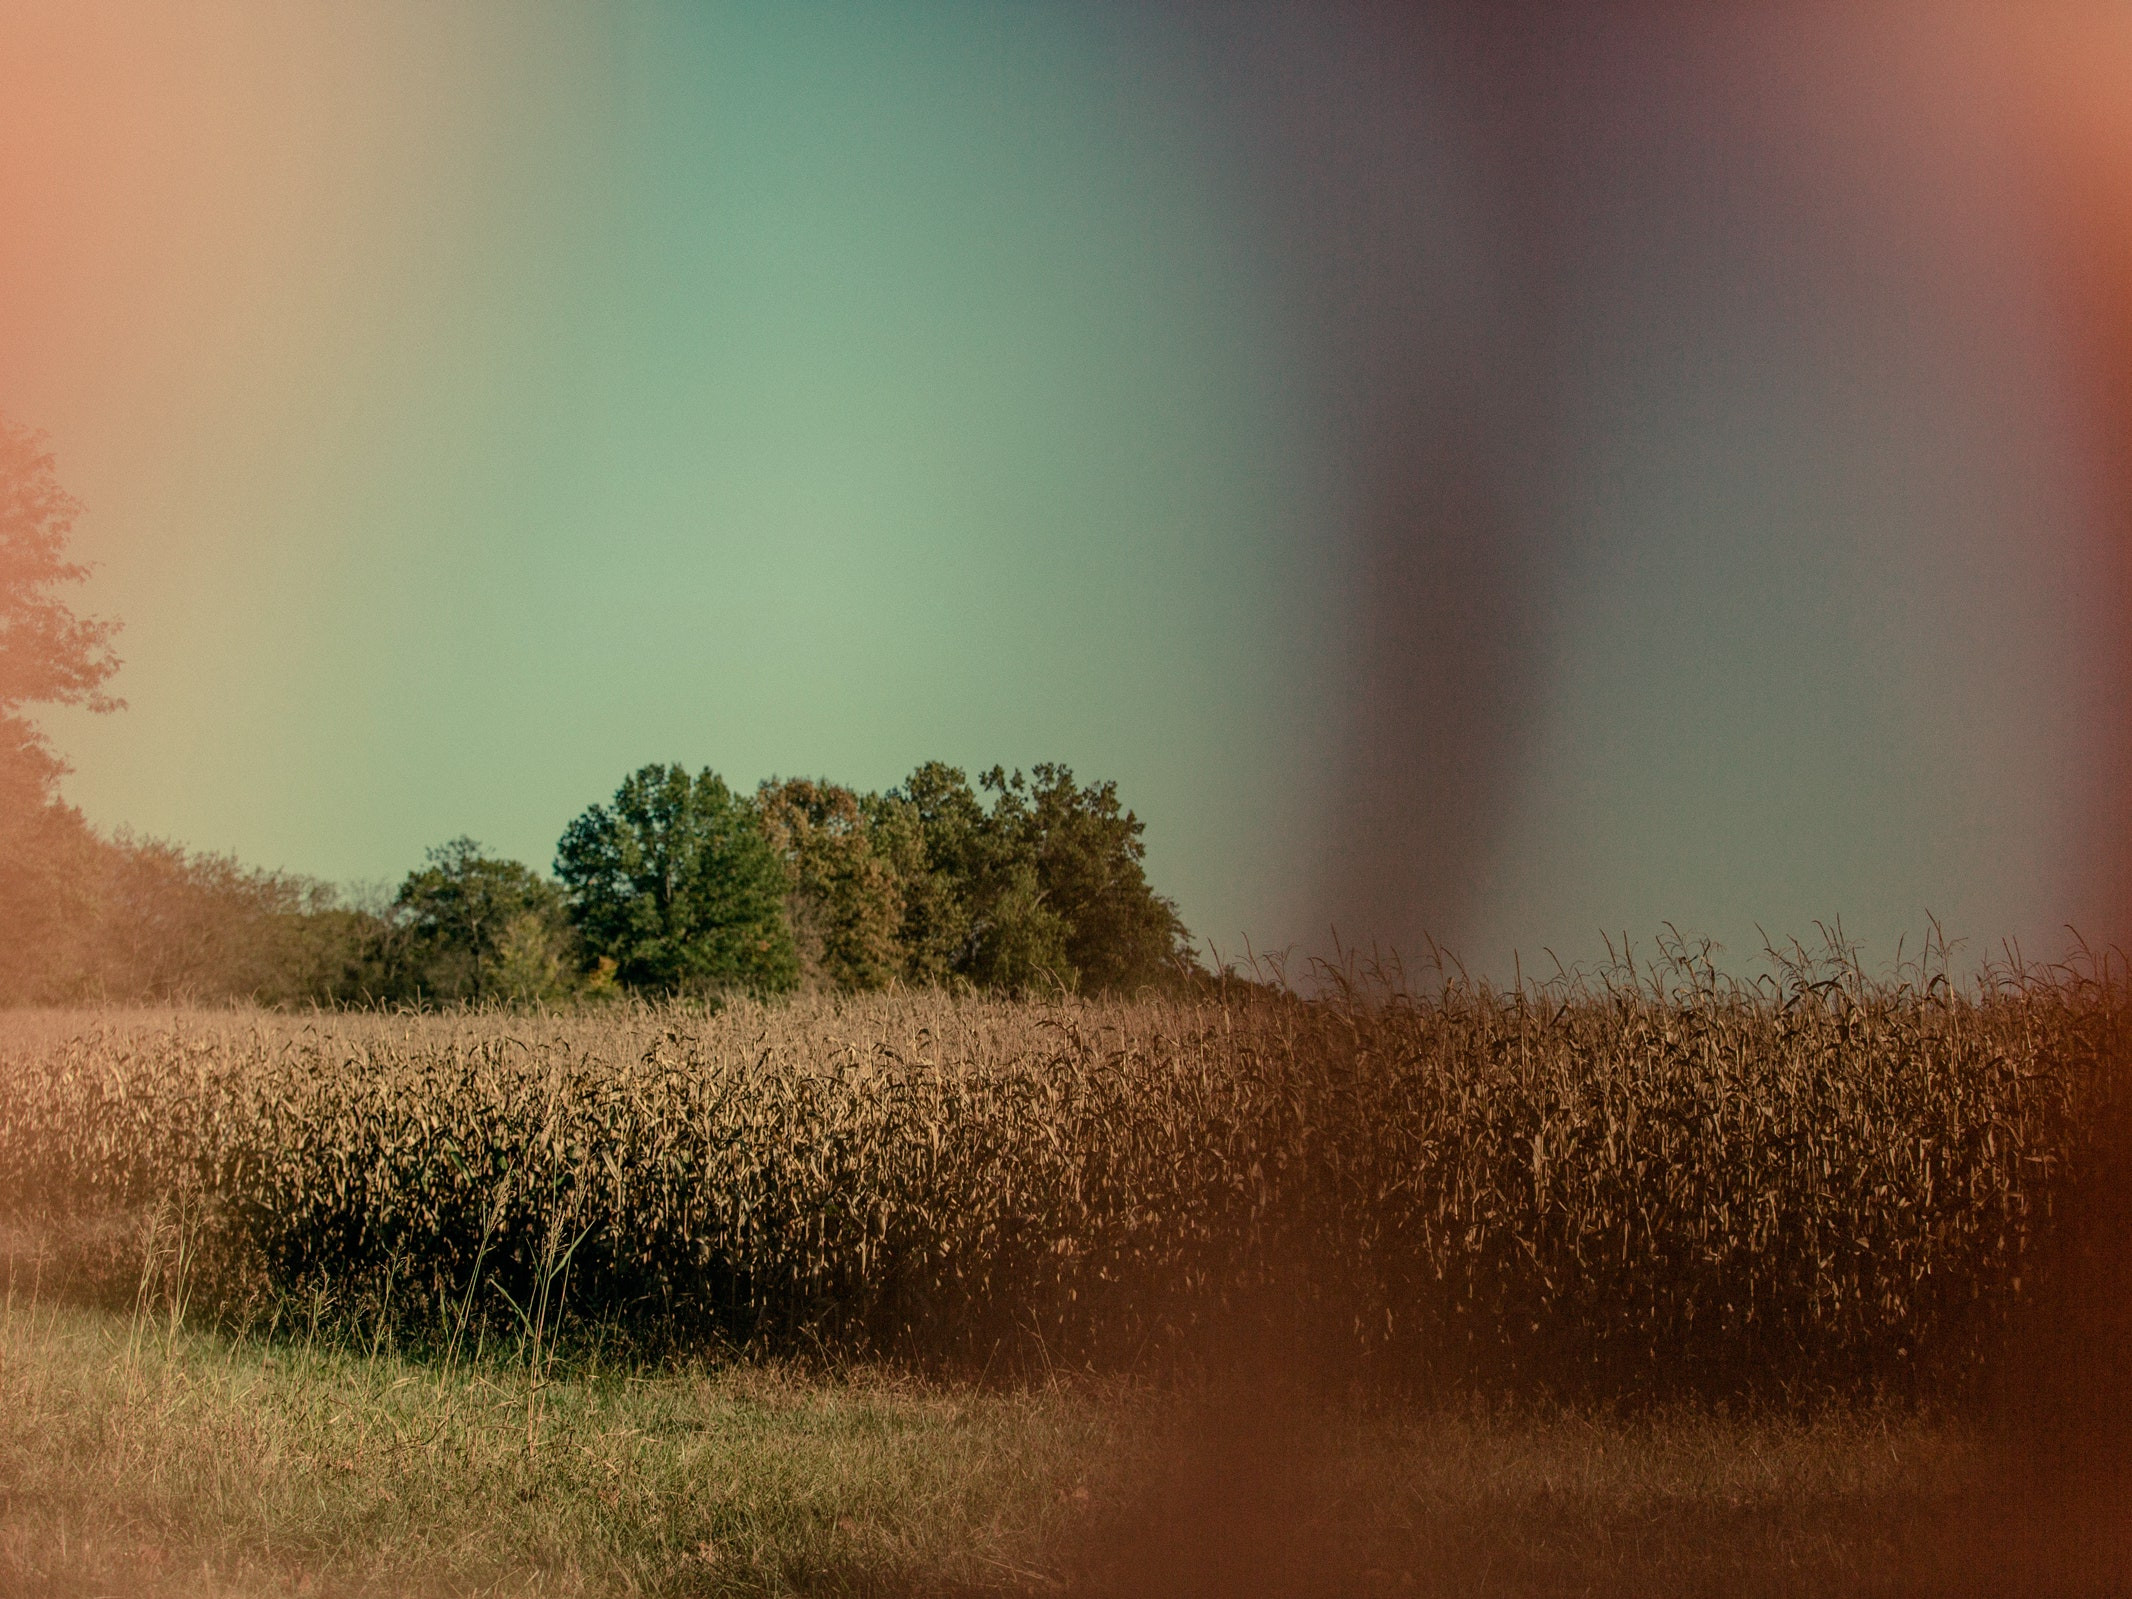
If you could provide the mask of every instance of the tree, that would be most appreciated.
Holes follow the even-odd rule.
[[[571,939],[562,889],[520,862],[488,856],[476,841],[463,836],[426,852],[427,866],[407,875],[393,902],[409,933],[408,966],[416,989],[426,997],[457,1000],[535,1000],[556,997],[562,990]]]
[[[555,870],[568,891],[570,914],[589,956],[612,958],[623,984],[661,992],[705,992],[734,987],[769,992],[788,990],[798,982],[798,961],[785,913],[787,874],[764,835],[755,809],[708,769],[692,778],[684,766],[651,764],[628,777],[617,791],[611,808],[597,803],[572,822],[559,843]]]
[[[984,812],[961,770],[936,761],[921,764],[901,786],[876,800],[871,808],[882,855],[895,863],[903,888],[904,913],[899,930],[906,974],[911,982],[927,986],[970,976],[978,883],[984,874]]]
[[[787,911],[799,958],[803,983],[850,991],[876,990],[906,975],[898,935],[904,912],[903,880],[897,860],[880,852],[867,796],[825,780],[770,780],[759,786],[755,802],[766,840],[784,867],[788,884]]]
[[[36,704],[79,704],[99,713],[119,709],[122,702],[103,693],[103,686],[120,666],[109,645],[118,623],[76,616],[53,589],[86,579],[89,569],[66,558],[67,541],[82,507],[57,481],[54,459],[43,437],[0,417],[0,725],[0,757],[40,766],[49,784],[64,770],[41,736],[21,715],[24,706]]]
[[[0,417],[0,998],[58,994],[78,975],[94,908],[93,884],[103,847],[78,812],[60,801],[56,785],[65,768],[24,708],[41,704],[79,704],[102,713],[119,707],[101,688],[119,666],[109,644],[117,623],[77,617],[53,590],[87,577],[87,568],[66,559],[66,545],[82,506],[58,484],[53,457],[41,436]]]
[[[878,852],[899,865],[905,909],[899,937],[913,982],[960,977],[978,986],[1008,990],[1048,986],[1113,990],[1171,981],[1189,960],[1188,938],[1172,902],[1154,893],[1144,875],[1143,823],[1119,805],[1113,782],[1078,787],[1069,768],[1046,763],[1033,768],[1034,781],[995,766],[973,789],[962,770],[935,761],[919,767],[902,787],[876,801]],[[979,791],[993,795],[988,810]]]
[[[189,851],[167,841],[137,838],[123,831],[99,844],[93,894],[94,914],[74,955],[77,992],[104,997],[211,1000],[243,998],[269,1004],[376,997],[386,975],[372,960],[378,923],[347,905],[328,884],[289,873],[248,868],[231,856]]]
[[[1144,824],[1118,801],[1114,781],[1078,787],[1068,766],[1039,762],[1027,787],[1019,771],[1008,777],[997,766],[980,781],[995,794],[994,826],[1019,841],[1015,854],[1033,860],[1034,875],[1045,903],[1066,927],[1064,956],[1084,987],[1113,990],[1169,981],[1190,959],[1190,940],[1172,901],[1153,892],[1144,873]]]

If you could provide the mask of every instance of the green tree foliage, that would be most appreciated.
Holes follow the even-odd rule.
[[[893,979],[916,985],[961,983],[990,990],[1122,990],[1173,981],[1190,965],[1188,938],[1171,902],[1154,893],[1144,877],[1143,823],[1119,804],[1114,783],[1079,786],[1066,766],[1039,764],[1029,777],[994,767],[973,786],[961,769],[931,761],[889,793],[861,795],[825,781],[766,782],[756,799],[766,836],[786,869],[788,911],[807,984],[846,990],[879,988]]]
[[[1188,937],[1172,902],[1154,893],[1144,875],[1143,823],[1119,804],[1113,782],[1079,787],[1067,766],[1040,763],[1029,778],[994,767],[972,788],[962,770],[934,762],[921,766],[882,806],[905,814],[918,839],[915,868],[906,879],[907,909],[902,934],[907,970],[917,982],[957,976],[981,987],[1012,990],[1058,986],[1070,989],[1119,990],[1172,981],[1190,961]],[[992,796],[989,810],[978,790]]]
[[[903,784],[875,802],[876,830],[885,854],[897,864],[906,910],[899,933],[907,975],[917,985],[972,980],[977,891],[985,877],[985,813],[961,770],[936,761],[919,766]]]
[[[488,856],[476,841],[462,836],[427,852],[427,864],[402,881],[394,901],[395,916],[406,936],[402,961],[407,983],[419,997],[457,1001],[539,1001],[559,998],[566,991],[573,940],[562,889],[520,862]]]
[[[786,872],[786,906],[804,985],[851,991],[876,990],[907,975],[898,933],[905,914],[902,875],[895,855],[883,851],[867,801],[851,789],[823,780],[769,780],[760,787],[755,800],[765,838]]]
[[[611,806],[596,803],[569,825],[558,846],[556,871],[568,891],[570,914],[589,956],[612,958],[622,983],[659,992],[708,992],[734,987],[768,992],[791,989],[799,979],[799,963],[785,913],[788,875],[765,835],[757,809],[707,769],[693,778],[684,766],[651,764],[628,777],[617,791]]]
[[[919,808],[934,896],[952,907],[925,941],[939,951],[951,927],[961,935],[948,947],[951,971],[981,987],[1010,990],[1038,987],[1077,987],[1079,976],[1068,956],[1069,927],[1047,894],[1034,837],[1018,795],[1008,793],[998,769],[984,777],[985,787],[998,790],[989,813],[961,770],[930,762],[913,773],[903,792]]]
[[[980,781],[996,795],[992,826],[1011,841],[1014,857],[1031,861],[1041,903],[1062,927],[1064,960],[1080,986],[1104,991],[1171,980],[1189,957],[1190,939],[1172,901],[1155,893],[1144,875],[1144,823],[1119,804],[1114,781],[1077,786],[1069,767],[1040,762],[1026,788],[1020,772],[1008,776],[996,767]]]

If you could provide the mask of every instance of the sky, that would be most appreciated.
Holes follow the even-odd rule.
[[[2117,397],[2096,387],[2096,322],[2065,262],[2098,258],[2079,219],[2122,215],[2132,38],[2122,6],[2070,6],[2017,38],[1984,7],[1575,8],[1543,30],[1431,6],[612,5],[0,4],[0,412],[49,433],[94,572],[81,606],[121,618],[123,713],[45,717],[90,819],[341,882],[392,880],[455,834],[545,867],[566,822],[647,760],[886,787],[928,758],[978,769],[1056,759],[1118,788],[1146,823],[1150,876],[1219,952],[1447,942],[1485,971],[1586,959],[1671,924],[1743,952],[1836,919],[1881,956],[1937,919],[1975,952],[2063,953],[2066,922],[2114,934],[2126,653]]]

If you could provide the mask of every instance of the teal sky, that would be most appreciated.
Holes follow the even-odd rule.
[[[2005,935],[2058,954],[2099,792],[2091,734],[2122,628],[2092,581],[2096,528],[2053,322],[2005,156],[1937,67],[1801,76],[1727,123],[1704,100],[1578,141],[1580,241],[1537,383],[1486,349],[1518,347],[1440,75],[1379,63],[1299,21],[1259,52],[1215,50],[1192,8],[730,5],[288,11],[238,1],[183,19],[29,4],[0,23],[0,201],[31,224],[0,235],[0,410],[50,432],[97,573],[84,604],[124,619],[123,715],[48,717],[90,818],[338,881],[393,879],[456,833],[545,867],[566,821],[651,759],[884,788],[931,757],[975,768],[1056,760],[1118,784],[1147,823],[1152,877],[1223,950],[1446,931],[1486,967],[1672,921],[1738,948],[1836,916],[1883,952],[1933,914],[1983,947]],[[1408,637],[1370,575],[1371,497],[1407,457],[1383,415],[1455,416],[1470,403],[1545,416],[1549,448],[1503,468],[1544,503],[1510,572],[1523,654],[1483,717],[1503,777],[1461,832],[1396,790],[1362,859],[1341,863],[1357,772],[1405,725],[1371,697],[1368,661]],[[1459,898],[1360,902],[1340,886],[1379,877],[1381,833],[1455,855]],[[1407,754],[1423,776],[1476,760],[1472,731]]]
[[[80,543],[101,564],[92,603],[127,618],[124,716],[52,719],[78,770],[69,790],[93,817],[341,880],[397,875],[429,845],[462,831],[545,866],[564,822],[647,759],[714,765],[736,783],[802,773],[881,788],[929,757],[977,768],[1052,759],[1117,782],[1150,825],[1151,869],[1225,943],[1298,891],[1307,856],[1264,847],[1305,827],[1297,766],[1329,693],[1329,560],[1310,535],[1308,428],[1284,365],[1285,308],[1230,193],[1241,178],[1137,56],[1132,35],[1031,11],[665,7],[598,28],[555,12],[488,54],[501,14],[442,33],[411,15],[375,24],[355,64],[286,41],[325,111],[239,83],[236,117],[327,120],[313,144],[262,175],[228,152],[211,181],[268,188],[238,229],[265,235],[238,264],[256,292],[171,364],[146,440],[99,437],[103,396],[30,392],[12,407],[53,430],[67,479],[92,506]]]

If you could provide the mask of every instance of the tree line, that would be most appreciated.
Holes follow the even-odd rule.
[[[1144,826],[1107,781],[1082,785],[1063,764],[979,774],[931,761],[885,792],[863,792],[823,779],[770,780],[744,794],[710,770],[649,763],[571,821],[558,842],[552,877],[462,837],[437,847],[390,892],[355,896],[316,880],[92,827],[58,792],[66,768],[26,710],[37,703],[120,709],[104,687],[118,668],[114,622],[76,616],[55,591],[88,575],[65,551],[80,505],[60,487],[44,439],[0,417],[0,1002],[54,1002],[86,998],[249,997],[265,1002],[549,1002],[619,993],[694,995],[948,985],[996,991],[1129,989],[1175,981],[1195,970],[1185,926],[1144,875]]]
[[[1043,763],[1029,775],[993,768],[972,784],[961,769],[931,761],[886,793],[865,793],[822,779],[767,780],[751,795],[736,793],[713,771],[652,763],[627,776],[610,801],[590,805],[561,835],[552,879],[462,837],[433,850],[376,916],[380,955],[370,976],[382,997],[443,1001],[546,1000],[619,989],[658,994],[874,990],[896,985],[949,985],[1001,991],[1123,989],[1170,983],[1191,970],[1189,939],[1172,903],[1152,890],[1143,871],[1143,823],[1119,802],[1113,782],[1079,785],[1068,767]]]

